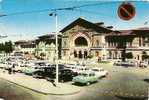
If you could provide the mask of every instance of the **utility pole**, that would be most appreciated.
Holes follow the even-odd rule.
[[[55,46],[56,44],[55,49],[56,55],[55,56],[56,70],[56,78],[55,83],[57,87],[59,78],[58,74],[59,70],[58,63],[58,28],[57,30],[58,27],[57,14],[56,12],[52,12],[54,13],[50,13],[49,16],[54,16],[55,18]]]

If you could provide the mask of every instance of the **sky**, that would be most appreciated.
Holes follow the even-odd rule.
[[[57,11],[58,19],[58,29],[59,31],[72,22],[78,18],[81,17],[85,19],[94,23],[95,22],[104,22],[106,27],[107,26],[114,26],[113,30],[133,29],[136,28],[145,27],[149,27],[149,23],[145,25],[143,24],[148,21],[149,21],[149,2],[144,2],[140,0],[135,1],[131,2],[134,6],[136,10],[136,14],[134,18],[128,21],[121,20],[118,16],[117,14],[117,10],[119,6],[124,1],[118,0],[107,0],[105,4],[105,0],[0,0],[0,15],[4,15],[2,14],[9,15],[4,17],[0,17],[0,35],[6,35],[9,37],[1,39],[0,38],[0,42],[11,40],[13,41],[22,40],[27,40],[34,39],[41,35],[48,34],[49,34],[55,31],[55,18],[48,14],[52,12],[51,9],[55,9],[60,8],[77,6],[94,4],[91,6],[86,6],[72,10],[65,10]],[[31,13],[21,14],[15,14],[13,13],[23,12],[38,11],[42,11],[40,10],[45,10],[42,12]]]

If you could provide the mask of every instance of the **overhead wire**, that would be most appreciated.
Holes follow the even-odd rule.
[[[110,18],[113,17],[113,16],[105,14],[106,13],[101,12],[97,12],[88,10],[80,9],[74,9],[74,11],[79,11],[83,13],[85,13],[97,15],[97,14],[101,15],[102,13],[102,16]]]
[[[58,8],[51,9],[51,8],[36,10],[27,11],[21,12],[17,12],[5,14],[0,14],[0,17],[11,16],[19,15],[30,14],[34,13],[47,12],[51,12],[49,11],[53,12],[62,11],[60,10],[67,11],[65,10],[70,11],[77,11],[85,13],[96,14],[97,16],[97,13],[99,13],[103,15],[105,16],[103,17],[112,17],[101,12],[98,12],[92,11],[80,9],[82,8],[95,6],[102,5],[107,4],[105,5],[110,4],[120,3],[127,2],[141,2],[139,1],[130,0],[126,1],[125,0],[123,1],[118,1],[114,0],[116,1],[98,1],[100,2],[86,4],[74,6],[70,7]],[[147,1],[142,1],[145,2]]]
[[[113,3],[113,4],[117,2],[118,3],[125,2],[125,0],[123,1],[106,1],[102,2],[104,1],[100,1],[97,3],[88,4],[73,6],[71,7],[57,8],[52,9],[50,8],[38,10],[27,11],[21,12],[17,12],[5,14],[1,14],[0,17],[10,16],[17,15],[30,14],[35,13],[46,12],[50,11],[54,12],[52,11],[56,12],[54,11],[67,10],[72,10],[85,7],[94,6],[106,4],[106,5],[109,4]],[[129,2],[138,2],[136,1],[126,1]]]

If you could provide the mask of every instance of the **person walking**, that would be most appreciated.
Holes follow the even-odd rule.
[[[13,62],[12,69],[13,74],[15,74],[15,64]]]
[[[9,66],[8,70],[8,74],[11,74],[12,72],[12,70]]]

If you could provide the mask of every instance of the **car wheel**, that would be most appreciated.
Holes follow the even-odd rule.
[[[22,73],[22,71],[18,70],[18,73]]]
[[[90,85],[90,82],[87,82],[86,84],[87,86]]]

